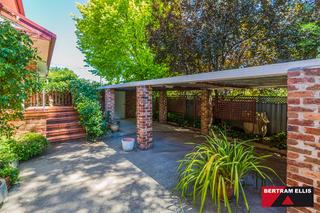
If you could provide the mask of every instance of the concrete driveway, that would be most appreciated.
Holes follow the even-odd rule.
[[[81,142],[75,142],[71,143],[62,143],[53,147],[47,155],[21,164],[21,183],[12,190],[9,194],[9,198],[2,207],[1,212],[11,212],[9,213],[28,212],[32,213],[37,212],[86,212],[174,212],[179,211],[180,205],[179,201],[176,197],[172,196],[170,192],[122,156],[102,142],[94,144],[88,144]]]
[[[1,212],[60,212],[109,212],[113,213],[132,212],[197,212],[197,207],[193,208],[189,203],[181,202],[178,197],[174,195],[173,190],[177,180],[176,168],[178,164],[177,161],[194,147],[183,143],[191,141],[195,142],[204,140],[200,136],[191,131],[166,125],[156,124],[154,135],[154,148],[147,151],[136,150],[129,153],[123,152],[120,147],[120,140],[123,135],[135,137],[135,130],[133,121],[122,121],[121,129],[122,131],[104,139],[103,141],[92,144],[81,142],[72,142],[53,145],[46,155],[21,164],[21,183],[13,188],[6,203],[2,207]],[[259,191],[253,187],[247,187],[250,203],[252,208],[251,212],[285,212],[285,209],[261,209]],[[205,209],[205,212],[216,212],[209,204]],[[247,212],[242,205],[237,212]],[[280,159],[275,159],[277,163],[281,165]]]

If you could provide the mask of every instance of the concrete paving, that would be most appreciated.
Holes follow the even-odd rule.
[[[181,202],[173,190],[177,180],[176,168],[178,164],[177,160],[181,159],[185,154],[191,151],[193,147],[184,143],[189,142],[200,142],[204,139],[195,132],[181,128],[165,125],[155,124],[154,133],[154,145],[153,149],[146,151],[135,150],[128,153],[122,151],[120,141],[123,136],[130,136],[135,137],[135,130],[134,121],[121,121],[121,131],[103,139],[103,141],[92,144],[81,142],[72,142],[56,144],[45,155],[21,164],[21,183],[12,189],[7,200],[0,210],[2,212],[77,212],[109,212],[113,213],[140,212],[198,212],[198,207],[192,207],[188,201]],[[252,208],[250,212],[285,212],[285,209],[278,208],[268,209],[261,208],[260,199],[260,190],[252,186],[252,181],[246,181],[249,183],[247,188],[249,200]],[[281,159],[274,158],[279,170],[284,169],[285,162]],[[206,205],[204,212],[217,212],[211,205]],[[237,212],[246,212],[244,206],[240,206]]]

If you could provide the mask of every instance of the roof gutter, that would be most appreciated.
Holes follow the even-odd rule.
[[[20,13],[21,14],[24,16],[25,16],[25,12],[24,7],[22,1],[23,0],[16,0],[17,6]]]

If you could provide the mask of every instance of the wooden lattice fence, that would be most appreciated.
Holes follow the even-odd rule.
[[[215,119],[218,119],[230,121],[252,122],[255,122],[256,114],[256,100],[252,99],[254,100],[218,100],[218,102],[213,101],[214,105],[213,109],[214,109],[213,115]]]
[[[213,115],[218,119],[231,121],[229,122],[240,127],[242,126],[242,122],[250,122],[254,121],[256,112],[266,112],[267,116],[270,121],[268,124],[268,134],[274,134],[282,131],[286,131],[287,125],[287,101],[286,97],[257,96],[241,96],[237,97],[224,97],[223,99],[219,99],[218,104],[218,109],[213,107],[214,112]],[[196,96],[178,96],[176,97],[168,97],[168,113],[177,115],[183,120],[188,120],[188,122],[194,124],[200,120],[200,99]],[[156,99],[154,105],[155,115],[158,110],[158,103]],[[213,106],[215,105],[215,101],[213,98]]]

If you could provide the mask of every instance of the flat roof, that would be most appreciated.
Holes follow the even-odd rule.
[[[124,90],[133,89],[137,86],[151,86],[155,89],[162,90],[160,89],[187,90],[191,90],[213,88],[254,88],[287,87],[287,75],[288,71],[293,70],[301,69],[304,67],[309,67],[320,66],[320,59],[309,59],[311,60],[306,60],[282,63],[259,66],[244,68],[234,69],[187,75],[165,78],[132,82],[110,85],[100,87],[99,89],[111,89]]]

